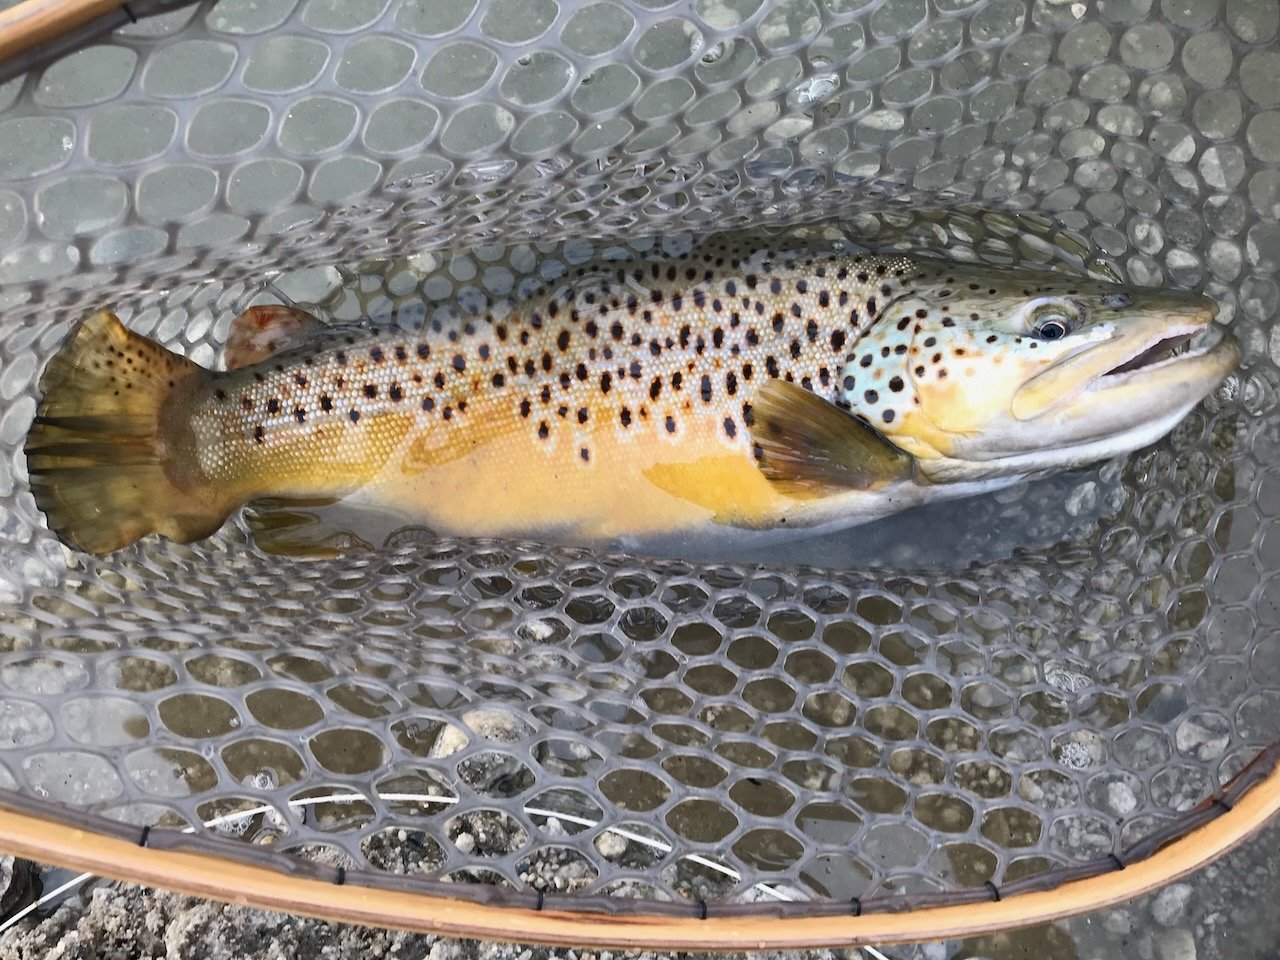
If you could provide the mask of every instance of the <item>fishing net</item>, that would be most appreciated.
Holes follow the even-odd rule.
[[[636,916],[683,919],[890,916],[949,904],[1018,903],[1018,894],[1126,871],[1173,839],[1218,851],[1203,829],[1273,786],[1280,717],[1280,491],[1275,320],[1280,249],[1280,8],[1271,0],[1027,0],[597,0],[228,0],[162,9],[55,59],[31,60],[0,92],[0,808],[69,824],[140,846],[134,877],[154,852],[270,869],[284,892],[317,881],[497,911],[560,911],[590,917],[593,942],[646,941]],[[1165,440],[1122,461],[766,553],[648,559],[518,542],[447,539],[405,528],[330,558],[268,554],[261,545],[310,535],[306,513],[244,513],[209,541],[182,547],[153,538],[101,560],[62,548],[34,509],[21,448],[36,406],[38,372],[74,322],[99,307],[204,364],[216,365],[233,316],[253,303],[296,302],[335,322],[367,317],[409,327],[536,284],[590,258],[658,257],[717,229],[781,230],[1001,264],[1027,261],[1208,292],[1245,348],[1246,364]],[[233,870],[210,874],[203,891],[238,896]]]

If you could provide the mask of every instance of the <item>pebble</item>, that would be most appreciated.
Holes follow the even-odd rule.
[[[1133,919],[1130,911],[1123,909],[1115,909],[1103,915],[1103,926],[1109,932],[1116,934],[1127,935],[1133,931]]]
[[[1173,926],[1184,919],[1187,904],[1192,894],[1192,889],[1190,885],[1183,883],[1174,883],[1162,890],[1156,897],[1152,905],[1152,914],[1157,923],[1163,926]]]
[[[1161,931],[1155,937],[1156,952],[1155,956],[1160,960],[1196,960],[1197,952],[1194,939],[1190,930],[1180,928]]]
[[[608,859],[615,859],[625,852],[627,843],[625,839],[613,832],[606,831],[596,838],[595,843],[596,848],[602,856]]]

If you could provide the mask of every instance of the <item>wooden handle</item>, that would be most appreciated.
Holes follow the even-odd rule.
[[[5,61],[40,44],[57,38],[76,28],[125,4],[119,0],[24,0],[15,6],[0,13],[0,62]]]
[[[687,949],[711,950],[790,949],[961,938],[1081,914],[1144,894],[1187,874],[1239,844],[1280,811],[1280,768],[1279,764],[1220,815],[1141,861],[1129,863],[1124,869],[1061,884],[1052,890],[1019,894],[994,902],[929,907],[902,913],[800,917],[711,916],[706,919],[625,913],[606,915],[486,904],[395,890],[378,890],[297,876],[219,856],[176,849],[150,849],[124,839],[66,825],[47,815],[4,810],[0,793],[0,850],[80,871],[242,905],[331,920],[482,939],[555,945],[660,950]]]

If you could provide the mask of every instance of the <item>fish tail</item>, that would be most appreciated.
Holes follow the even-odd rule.
[[[51,529],[66,543],[96,555],[110,552],[154,532],[184,543],[209,535],[221,525],[233,507],[192,479],[195,472],[175,450],[165,405],[177,387],[190,388],[192,376],[203,380],[211,376],[204,368],[125,328],[113,313],[102,311],[83,322],[51,360],[41,378],[42,400],[25,446],[32,492]]]

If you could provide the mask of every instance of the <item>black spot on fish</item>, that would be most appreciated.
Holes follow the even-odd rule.
[[[889,384],[891,391],[896,392],[900,392],[904,387],[904,383],[901,377],[895,376],[890,379]]]
[[[729,417],[724,418],[724,429],[727,437],[731,439],[735,438],[737,433],[735,421]]]
[[[274,414],[278,412],[280,407],[279,402],[276,398],[270,398],[267,403],[267,409],[270,414]]]
[[[366,384],[363,388],[364,397],[372,399],[377,397],[377,386],[374,384]]]
[[[300,406],[294,408],[294,416],[297,422],[301,423],[305,421],[306,414],[304,408]]]
[[[354,408],[349,411],[349,418],[352,423],[358,422],[360,418],[360,412]]]
[[[665,417],[665,428],[668,433],[674,433],[676,429],[676,424],[674,418],[669,415]]]
[[[376,363],[380,363],[384,361],[384,355],[382,350],[378,347],[373,347],[369,353],[370,358]]]
[[[870,404],[876,404],[879,399],[879,395],[877,391],[873,390],[867,390],[864,394],[865,401]]]
[[[253,435],[255,442],[260,444],[264,443],[265,430],[262,425],[255,426]]]
[[[429,412],[433,410],[435,405],[433,398],[428,396],[423,398],[421,405],[423,410]]]

